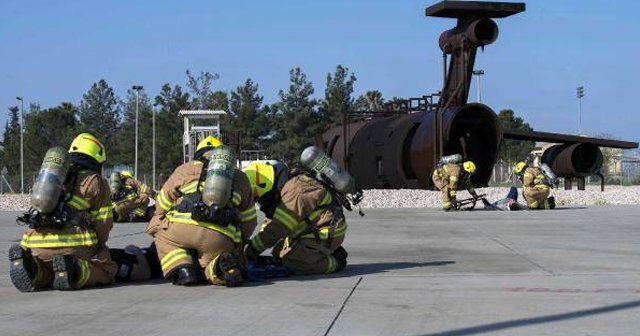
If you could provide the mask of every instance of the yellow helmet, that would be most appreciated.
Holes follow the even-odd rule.
[[[263,162],[253,162],[243,169],[243,171],[246,175],[250,183],[253,193],[256,198],[259,198],[275,189],[278,190],[282,189],[285,183],[289,178],[289,169],[283,162],[275,161]]]
[[[199,158],[208,150],[218,147],[222,145],[222,142],[218,139],[212,136],[207,136],[207,137],[200,141],[196,147],[196,150],[194,154],[194,159],[198,159]]]
[[[132,178],[134,177],[132,172],[127,170],[124,170],[120,172],[121,177],[128,178]]]
[[[519,175],[523,173],[527,166],[527,165],[525,162],[521,161],[515,165],[514,170],[515,174]]]
[[[466,172],[470,174],[474,174],[476,170],[476,166],[474,162],[470,161],[467,161],[463,163],[463,168]]]
[[[89,133],[81,133],[73,140],[70,146],[69,151],[70,154],[76,153],[83,154],[95,160],[99,164],[103,164],[106,160],[106,151],[103,144],[92,135]]]

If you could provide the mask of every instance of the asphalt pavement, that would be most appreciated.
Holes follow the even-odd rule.
[[[0,335],[118,335],[529,335],[638,335],[640,327],[640,206],[596,206],[587,208],[563,208],[551,211],[496,212],[486,211],[446,213],[433,209],[365,209],[365,218],[351,212],[348,216],[349,226],[345,246],[349,253],[349,265],[342,273],[320,276],[298,276],[248,284],[238,288],[204,286],[184,288],[162,281],[123,284],[72,292],[44,291],[20,294],[9,281],[8,247],[19,241],[24,228],[15,224],[16,213],[0,212]],[[129,244],[148,245],[152,239],[143,233],[144,223],[116,224],[109,241],[110,247],[123,247]]]

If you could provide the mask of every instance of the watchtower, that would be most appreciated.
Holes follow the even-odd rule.
[[[184,122],[183,145],[183,161],[186,162],[192,160],[197,144],[203,139],[208,136],[212,136],[221,139],[220,116],[227,114],[226,112],[221,110],[182,110],[178,112],[183,118]]]

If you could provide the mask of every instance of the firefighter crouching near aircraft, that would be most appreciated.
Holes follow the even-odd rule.
[[[466,189],[473,197],[478,197],[471,181],[471,176],[475,173],[476,169],[474,162],[470,161],[466,161],[462,163],[445,163],[435,169],[432,176],[432,180],[437,189],[442,192],[442,207],[444,211],[457,210],[456,206],[457,200],[456,196],[459,185]]]
[[[246,246],[245,253],[248,260],[256,260],[264,250],[273,247],[273,256],[275,260],[281,259],[283,265],[296,274],[332,273],[343,269],[347,263],[347,252],[342,246],[347,229],[347,225],[342,209],[346,200],[345,195],[354,192],[354,181],[352,176],[332,161],[318,147],[309,147],[303,152],[301,162],[307,169],[290,171],[282,162],[262,163],[252,163],[245,170],[257,201],[266,218],[259,231]],[[359,192],[354,205],[362,198]]]
[[[86,288],[113,283],[117,270],[117,265],[110,257],[109,250],[106,245],[112,225],[111,203],[108,182],[99,175],[106,158],[105,148],[95,137],[87,133],[82,133],[73,140],[67,154],[65,150],[59,147],[52,148],[46,154],[31,197],[31,210],[17,220],[30,226],[22,237],[21,243],[11,246],[8,254],[11,263],[10,272],[11,281],[17,289],[23,292],[52,287],[59,290],[69,290]]]
[[[514,172],[521,180],[523,187],[523,195],[530,209],[555,209],[555,199],[550,197],[551,181],[541,168],[528,166],[525,162],[521,161],[515,165]]]
[[[152,190],[144,183],[134,178],[133,174],[126,170],[119,173],[117,172],[112,173],[110,179],[110,186],[114,218],[114,222],[122,222],[138,220],[146,221],[153,216],[152,208],[148,207],[150,198],[154,196]]]
[[[241,245],[243,237],[249,237],[257,225],[257,215],[248,180],[243,172],[235,168],[236,161],[230,148],[222,145],[218,139],[210,136],[201,141],[197,146],[193,161],[189,161],[175,169],[158,194],[155,214],[147,228],[146,232],[154,237],[164,277],[172,280],[175,285],[193,285],[201,282],[202,271],[207,281],[215,285],[236,286],[243,284],[244,261]],[[199,265],[195,265],[195,258]],[[194,251],[197,255],[191,256]]]

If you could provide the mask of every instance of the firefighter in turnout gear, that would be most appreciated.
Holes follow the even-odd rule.
[[[11,246],[8,254],[11,263],[10,274],[12,282],[20,291],[27,292],[39,289],[52,287],[59,290],[70,290],[87,288],[112,283],[117,272],[117,264],[111,259],[109,251],[106,245],[112,225],[112,216],[109,183],[99,175],[107,154],[104,147],[92,134],[82,133],[74,139],[67,154],[59,147],[52,148],[46,154],[31,197],[32,209],[17,221],[30,225],[22,238],[21,243]]]
[[[514,172],[521,180],[523,187],[523,195],[527,204],[530,209],[555,209],[555,199],[550,196],[551,182],[542,169],[535,167],[529,167],[526,163],[521,161],[515,165]]]
[[[219,140],[211,136],[202,140],[197,146],[194,159],[176,168],[158,194],[155,214],[145,231],[154,238],[164,277],[172,280],[175,285],[193,285],[201,282],[202,272],[208,282],[216,285],[237,286],[243,284],[244,261],[241,244],[244,237],[249,237],[257,225],[257,215],[248,180],[244,173],[234,167],[236,162],[229,147],[223,146]],[[208,205],[212,196],[215,201]]]
[[[453,210],[457,209],[456,205],[457,201],[456,195],[459,187],[465,188],[473,197],[478,197],[471,181],[471,176],[475,173],[476,167],[472,161],[466,161],[462,163],[449,163],[441,165],[435,169],[432,176],[432,180],[436,188],[442,192],[442,206],[445,211]]]
[[[266,217],[259,231],[246,246],[245,253],[248,260],[256,260],[263,251],[272,247],[273,259],[296,274],[332,273],[343,269],[347,263],[347,251],[341,246],[348,228],[336,190],[317,179],[315,175],[306,170],[290,170],[282,163],[277,161],[269,163],[252,163],[244,170],[248,177],[256,200]]]
[[[133,174],[126,170],[119,173],[115,172],[112,174],[110,183],[114,222],[141,221],[146,221],[153,216],[153,208],[149,206],[150,202],[150,198],[154,197],[153,191],[144,183],[134,178]]]

